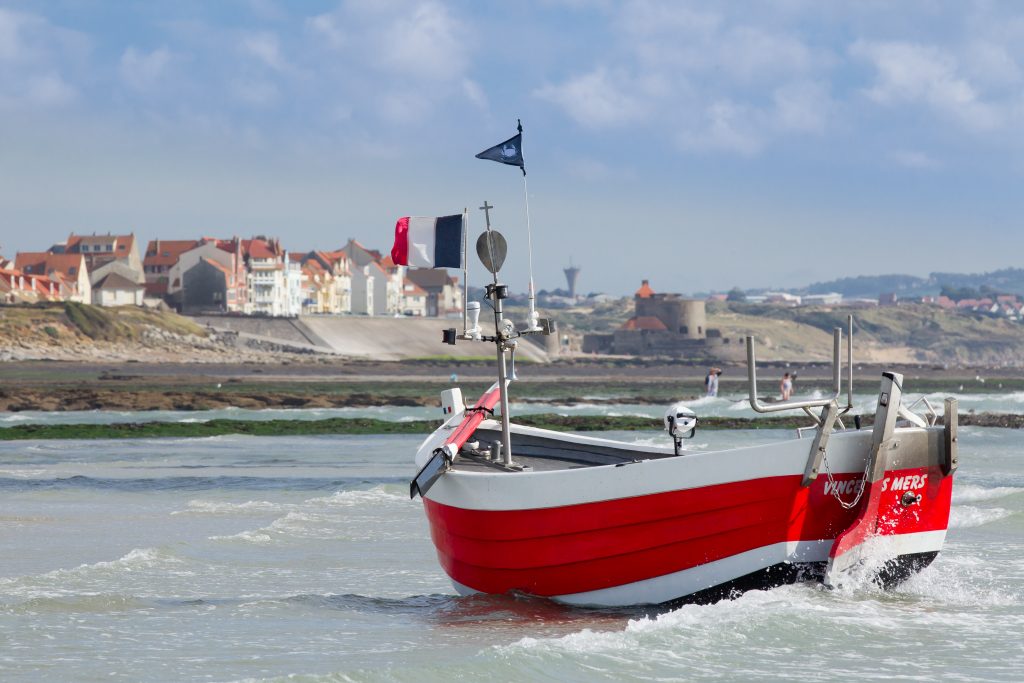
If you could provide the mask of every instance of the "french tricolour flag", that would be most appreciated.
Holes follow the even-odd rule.
[[[395,241],[391,253],[392,259],[396,264],[425,268],[439,268],[444,267],[459,268],[463,267],[463,214],[441,217],[404,217],[397,220],[395,231]]]

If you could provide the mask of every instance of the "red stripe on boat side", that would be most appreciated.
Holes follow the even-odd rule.
[[[855,520],[856,511],[844,510],[826,490],[824,476],[808,488],[801,487],[798,474],[554,508],[513,511],[480,511],[455,508],[428,499],[424,501],[439,559],[447,574],[460,583],[481,592],[502,593],[514,590],[545,596],[569,594],[626,584],[686,569],[784,541],[832,539]],[[887,525],[879,533],[903,533],[946,529],[952,478],[946,478],[927,490],[925,502],[910,513],[898,502],[903,491],[887,491],[882,503]],[[853,474],[836,476],[838,482],[860,479]],[[926,474],[923,469],[902,471],[902,475]]]

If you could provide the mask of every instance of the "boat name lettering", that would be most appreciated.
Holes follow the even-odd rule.
[[[923,487],[927,480],[927,475],[910,475],[908,476],[886,477],[882,483],[882,491],[890,490],[895,491],[901,491],[917,489]]]
[[[856,480],[838,481],[828,481],[825,483],[824,492],[825,495],[849,495],[856,492],[862,480],[857,478]]]

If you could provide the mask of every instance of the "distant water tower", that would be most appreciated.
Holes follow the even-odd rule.
[[[580,269],[571,264],[570,266],[563,271],[566,277],[569,293],[569,297],[576,298],[576,288],[577,280]]]

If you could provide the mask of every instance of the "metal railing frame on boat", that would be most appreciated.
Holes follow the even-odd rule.
[[[756,412],[764,414],[797,409],[801,409],[815,421],[815,435],[811,448],[803,479],[803,486],[809,486],[817,477],[826,451],[829,438],[837,422],[844,428],[840,418],[853,408],[853,315],[847,317],[848,332],[847,351],[848,389],[846,406],[840,407],[839,399],[842,394],[842,328],[836,327],[833,331],[833,392],[830,396],[818,399],[792,400],[767,405],[760,402],[757,395],[757,380],[755,344],[753,335],[746,337],[749,395],[750,406]],[[822,408],[820,415],[815,415],[811,408]],[[798,429],[798,437],[802,436],[801,430]]]

